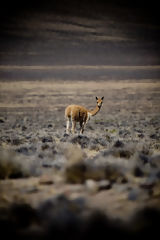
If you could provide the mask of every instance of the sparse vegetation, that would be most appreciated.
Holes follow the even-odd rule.
[[[7,150],[0,149],[0,179],[17,178],[24,177],[28,176],[28,172],[25,166],[25,164],[22,159],[20,159],[16,158],[16,156],[15,152],[11,151],[7,151]]]
[[[48,106],[52,111],[46,110],[47,103],[43,98],[43,103],[41,107],[35,108],[37,98],[32,98],[34,104],[34,108],[27,108],[25,104],[18,114],[13,111],[1,112],[2,117],[0,133],[0,186],[1,190],[0,201],[0,211],[10,211],[14,218],[20,207],[27,215],[27,220],[23,224],[24,229],[31,229],[37,219],[42,223],[36,222],[38,229],[42,227],[44,236],[46,236],[46,229],[40,216],[48,222],[48,223],[58,221],[56,226],[52,229],[63,229],[60,221],[66,219],[64,224],[70,225],[70,219],[83,223],[90,220],[85,219],[80,215],[91,213],[96,209],[102,210],[110,219],[114,216],[120,218],[126,218],[131,216],[135,210],[143,207],[152,206],[159,208],[158,201],[160,194],[159,188],[160,184],[160,166],[159,161],[160,157],[159,144],[159,127],[160,117],[154,108],[149,109],[146,103],[142,102],[143,107],[143,111],[136,114],[132,112],[134,106],[123,100],[129,97],[123,94],[122,85],[117,88],[112,83],[110,91],[104,88],[105,101],[97,119],[91,119],[85,134],[79,135],[79,128],[75,134],[65,134],[64,104],[69,105],[65,101],[67,96],[55,99],[55,105],[61,103],[59,107],[51,105]],[[116,101],[117,91],[122,94],[122,100],[125,111],[123,113],[117,112]],[[114,95],[112,104],[107,102],[107,94],[111,93],[111,88]],[[89,84],[89,90],[86,86],[85,94],[96,89],[98,85],[92,86]],[[44,94],[49,92],[52,85],[46,82]],[[151,85],[149,85],[140,93],[147,94]],[[16,202],[18,204],[11,210],[4,210]],[[22,89],[28,88],[32,91],[26,83],[22,83]],[[41,83],[36,96],[42,91],[43,84]],[[136,89],[128,83],[128,87],[136,93]],[[75,91],[77,87],[71,84],[69,89]],[[77,95],[76,99],[79,105],[82,97]],[[86,96],[84,105],[87,105],[89,97]],[[54,91],[59,90],[59,84],[56,84]],[[14,91],[10,89],[13,99],[15,98]],[[21,227],[20,220],[13,220],[18,221],[16,224]],[[108,221],[105,214],[104,223]],[[32,229],[28,234],[33,234]],[[25,97],[22,97],[26,105]],[[51,96],[50,102],[54,101]],[[96,216],[101,219],[102,215]],[[154,112],[155,116],[151,116]],[[27,212],[24,211],[25,207]]]

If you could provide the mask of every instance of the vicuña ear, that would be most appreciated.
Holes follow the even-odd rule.
[[[102,101],[104,99],[104,95],[101,99]]]
[[[96,100],[98,100],[98,97],[96,95]]]

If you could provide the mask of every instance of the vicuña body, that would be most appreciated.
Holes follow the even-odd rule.
[[[80,133],[82,134],[84,132],[84,128],[87,123],[89,120],[91,116],[95,116],[100,110],[103,102],[104,97],[100,98],[96,97],[97,104],[94,110],[89,110],[82,106],[76,105],[70,105],[65,109],[66,127],[66,133],[68,134],[70,131],[70,120],[72,123],[72,133],[75,133],[76,123],[77,122],[79,122],[80,126]]]

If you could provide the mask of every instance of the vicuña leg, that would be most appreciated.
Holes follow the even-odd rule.
[[[76,121],[74,120],[72,120],[72,133],[74,134],[75,133]]]
[[[67,118],[66,125],[66,132],[68,135],[70,131],[69,127],[70,129],[70,120],[71,119]]]
[[[80,134],[83,134],[84,130],[85,123],[84,122],[80,122]]]

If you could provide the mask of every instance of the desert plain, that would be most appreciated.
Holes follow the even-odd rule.
[[[22,8],[23,11],[9,16],[1,15],[0,76],[0,223],[1,229],[6,238],[11,236],[17,239],[49,239],[53,238],[78,239],[111,235],[130,238],[145,235],[152,236],[159,232],[160,208],[160,80],[159,49],[159,26],[147,11],[143,16],[138,8],[132,9],[128,15],[128,6],[126,2],[121,5],[115,5],[110,1],[109,5],[98,4],[94,0],[91,9],[86,5],[77,7],[78,1],[68,5],[57,4],[50,9],[48,4],[46,8]],[[66,134],[66,122],[64,116],[65,108],[70,104],[81,105],[91,110],[96,106],[96,97],[104,97],[102,108],[96,116],[92,117],[85,128],[83,135],[79,134],[79,124],[77,124],[75,134]]]
[[[0,124],[1,124],[0,135],[1,154],[0,173],[1,180],[0,185],[1,192],[0,199],[1,208],[6,208],[15,204],[26,204],[36,209],[49,201],[54,201],[61,196],[84,210],[91,212],[97,210],[101,211],[111,218],[128,220],[139,210],[149,207],[159,208],[160,187],[159,180],[160,134],[159,129],[160,117],[159,112],[160,85],[158,81],[120,81],[75,81],[23,81],[1,82]],[[82,105],[89,109],[93,109],[96,104],[96,96],[104,96],[104,103],[99,113],[88,122],[83,135],[79,135],[79,126],[77,123],[76,134],[66,135],[65,130],[66,124],[64,116],[65,107],[69,104],[77,104]],[[60,205],[67,204],[60,201]],[[79,214],[75,210],[74,214]]]

